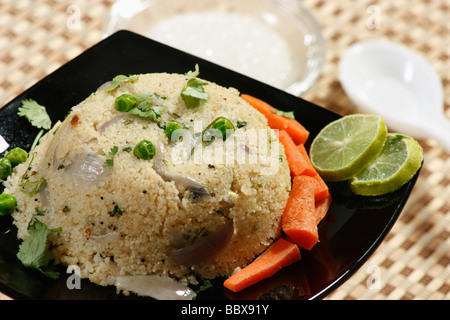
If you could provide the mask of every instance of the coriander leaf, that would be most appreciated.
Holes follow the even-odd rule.
[[[187,83],[181,92],[181,96],[186,105],[187,109],[197,109],[203,104],[207,102],[209,98],[209,94],[205,91],[204,86],[208,84],[196,78],[191,78]]]
[[[23,184],[19,185],[21,188],[20,190],[25,194],[31,197],[32,197],[37,194],[37,193],[40,189],[46,182],[45,178],[41,178],[38,180],[33,181],[29,180],[26,180]],[[33,186],[34,184],[34,188],[30,191],[25,190],[26,187]]]
[[[107,159],[104,164],[106,166],[104,167],[111,168],[114,166],[114,159]]]
[[[161,113],[165,111],[166,111],[166,107],[164,106],[153,106],[153,110],[159,118],[161,114]]]
[[[110,149],[112,150],[108,153],[110,157],[114,157],[117,153],[119,149],[118,146],[114,146],[114,147]]]
[[[164,106],[152,105],[154,95],[144,94],[136,94],[136,98],[138,102],[137,106],[129,111],[128,112],[135,115],[145,118],[152,122],[157,122],[161,115],[167,108]]]
[[[112,217],[116,215],[116,214],[120,215],[124,215],[122,214],[126,211],[123,210],[116,204],[113,209],[114,210],[109,211],[108,214]]]
[[[203,282],[202,283],[197,291],[196,289],[196,293],[200,293],[200,292],[208,290],[208,289],[213,288],[213,286],[210,280],[206,279],[199,274],[198,272],[193,269],[191,269],[191,273],[196,277],[199,282]]]
[[[47,130],[51,128],[51,120],[47,112],[45,107],[39,104],[33,99],[26,99],[22,101],[22,107],[18,107],[19,113],[18,111],[17,115],[26,117],[32,125],[40,129],[47,129]]]
[[[237,123],[237,128],[241,128],[246,126],[247,125],[247,121],[242,121],[238,120]]]
[[[108,92],[114,91],[117,87],[119,87],[122,82],[131,81],[136,81],[140,78],[138,76],[134,76],[116,75],[118,76],[114,77],[110,85],[105,88],[105,91]]]
[[[46,266],[43,266],[38,270],[46,276],[53,279],[58,279],[60,274],[59,273],[57,270],[55,265],[50,265]]]
[[[200,72],[199,71],[199,67],[197,63],[195,66],[195,70],[193,71],[189,71],[184,75],[191,77],[198,77],[198,76]]]
[[[143,109],[147,108],[147,109],[152,107],[153,96],[149,94],[136,94],[136,98],[139,103],[139,106]]]
[[[129,111],[129,113],[145,118],[152,122],[157,122],[160,117],[162,112],[166,110],[166,107],[162,106],[150,106],[146,107],[138,106]]]
[[[193,71],[188,71],[186,74],[186,76],[192,77],[196,78],[194,77],[198,77],[199,73],[199,71],[197,70]]]
[[[62,229],[49,229],[46,225],[35,218],[33,218],[33,222],[28,226],[29,236],[23,240],[19,247],[19,251],[17,257],[25,267],[34,268],[40,271],[47,276],[54,278],[58,278],[58,274],[53,270],[49,269],[50,251],[47,242],[47,237],[52,233],[60,231]]]
[[[46,182],[45,178],[41,177],[40,179],[32,181],[31,182],[29,172],[32,168],[32,164],[34,160],[35,154],[34,152],[31,156],[31,159],[24,174],[22,176],[19,182],[19,186],[21,191],[31,197],[35,195]],[[29,187],[31,187],[29,186],[34,186],[34,188],[30,191],[24,189]]]
[[[108,154],[111,158],[106,160],[104,164],[107,168],[112,168],[114,165],[114,158],[117,153],[119,149],[118,146],[114,146],[110,151]]]
[[[288,112],[280,110],[272,109],[271,111],[275,113],[280,116],[282,116],[293,119],[295,120],[294,113],[295,112],[291,111]]]

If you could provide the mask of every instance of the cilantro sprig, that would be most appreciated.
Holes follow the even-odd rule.
[[[50,229],[43,223],[34,216],[33,217],[28,227],[29,235],[22,242],[19,247],[19,252],[17,253],[17,257],[22,263],[26,267],[37,269],[45,275],[53,279],[57,279],[59,277],[59,273],[55,270],[54,265],[49,265],[51,257],[49,247],[47,243],[48,236],[56,232],[60,232],[62,228]],[[39,215],[38,209],[37,214]]]
[[[197,78],[199,74],[198,66],[196,65],[196,71],[189,71],[186,75],[190,78],[184,87],[181,92],[181,96],[185,104],[188,109],[192,109],[194,110],[199,108],[202,104],[206,103],[209,99],[209,94],[206,92],[204,87],[207,83]]]
[[[19,182],[19,186],[21,191],[31,197],[33,197],[40,189],[46,182],[45,178],[42,177],[37,180],[30,180],[31,176],[29,173],[32,168],[32,164],[34,160],[35,154],[34,152],[31,156],[31,158],[26,170],[22,176],[20,181]],[[33,188],[30,190],[29,186]]]
[[[30,150],[34,148],[44,133],[45,130],[50,130],[52,123],[50,118],[45,107],[41,105],[32,99],[26,99],[22,101],[22,106],[18,108],[18,115],[27,118],[30,123],[37,128],[41,129],[32,144]]]
[[[200,286],[198,290],[196,290],[196,292],[197,294],[203,291],[205,291],[211,288],[213,288],[211,281],[201,276],[202,275],[192,268],[190,270],[191,272],[196,278],[200,283]]]
[[[151,94],[137,94],[136,97],[138,103],[137,103],[136,107],[127,112],[141,117],[146,118],[151,122],[157,122],[164,111],[166,111],[166,106],[154,105],[153,102],[155,95]]]
[[[279,116],[283,116],[288,118],[293,119],[295,120],[294,113],[293,111],[285,111],[273,109],[271,109],[271,111]]]
[[[140,78],[137,76],[132,76],[118,75],[114,77],[110,85],[105,88],[106,93],[107,92],[111,92],[113,91],[120,86],[121,83],[126,82],[133,82],[138,80]]]
[[[111,157],[105,161],[104,165],[108,168],[112,168],[114,165],[114,158],[117,153],[119,150],[118,146],[113,146],[108,154]]]
[[[116,204],[112,210],[107,213],[112,217],[116,215],[116,214],[122,216],[125,211],[123,210]]]
[[[29,120],[32,125],[40,129],[45,129],[47,130],[51,128],[51,120],[47,112],[45,107],[41,105],[32,99],[26,99],[22,101],[22,106],[18,108],[18,115],[25,117]]]

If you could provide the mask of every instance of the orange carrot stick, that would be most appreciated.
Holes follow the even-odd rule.
[[[283,130],[279,130],[278,134],[278,138],[280,142],[284,145],[286,158],[288,162],[291,172],[293,176],[307,175],[311,176],[317,173],[316,171],[309,161],[304,157],[298,149],[296,144],[287,132]]]
[[[292,241],[300,247],[309,250],[318,242],[318,232],[315,213],[315,192],[317,184],[316,180],[309,176],[303,175],[294,177],[291,191],[285,208],[282,217],[282,229],[289,238]]]
[[[327,197],[328,197],[329,193],[329,189],[326,183],[325,182],[317,172],[314,167],[313,167],[306,149],[304,145],[305,144],[299,144],[297,147],[298,151],[301,153],[304,158],[308,163],[308,166],[315,172],[310,175],[315,178],[315,179],[318,183],[318,185],[316,189],[315,200],[318,201],[322,200]]]
[[[331,194],[330,193],[327,197],[319,201],[316,201],[315,206],[315,212],[316,220],[316,224],[319,224],[320,222],[326,215],[327,214],[330,207],[331,206],[332,198]]]
[[[301,259],[299,248],[294,244],[281,238],[279,238],[251,263],[225,280],[224,285],[225,287],[234,292],[240,291],[262,280],[270,277],[283,268]]]
[[[318,201],[320,201],[328,197],[330,194],[328,186],[318,173],[317,173],[312,177],[316,180],[317,184],[315,196],[315,200]]]
[[[244,100],[261,113],[267,118],[268,124],[272,129],[276,129],[283,130],[287,131],[297,145],[298,144],[305,143],[309,136],[309,131],[301,124],[297,120],[285,117],[286,116],[276,115],[278,110],[267,103],[255,97],[245,94],[241,94],[241,96]]]
[[[318,225],[326,216],[331,205],[332,199],[332,197],[330,193],[327,197],[319,201],[315,201],[315,211],[314,213],[316,221],[316,225]],[[293,243],[297,242],[288,236],[284,238]]]

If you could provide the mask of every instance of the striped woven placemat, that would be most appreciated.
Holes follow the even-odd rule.
[[[433,140],[423,138],[420,142],[424,149],[425,163],[415,188],[399,219],[385,240],[368,261],[345,283],[326,299],[450,299],[450,185],[450,164],[449,153]],[[405,44],[422,54],[432,65],[441,77],[445,95],[444,107],[446,114],[450,115],[450,27],[448,20],[450,13],[450,5],[447,0],[350,1],[303,0],[304,5],[314,14],[321,26],[327,43],[327,61],[318,82],[302,97],[343,115],[358,111],[345,95],[338,78],[337,64],[342,54],[352,43],[369,38],[385,38]],[[2,0],[0,4],[0,107],[26,89],[92,45],[101,40],[103,23],[108,16],[113,1],[63,0]],[[0,294],[0,300],[9,298]]]

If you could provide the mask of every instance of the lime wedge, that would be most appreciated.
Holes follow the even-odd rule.
[[[392,192],[398,189],[409,181],[414,176],[421,166],[423,159],[423,149],[417,141],[410,137],[403,135],[392,133],[388,133],[384,147],[376,158],[365,168],[350,180],[350,188],[355,194],[369,196],[373,196],[380,195]]]
[[[377,115],[357,114],[345,116],[329,124],[322,129],[311,144],[310,153],[311,162],[323,179],[329,181],[343,181],[351,178],[359,172],[376,157],[383,147],[387,132],[387,128],[381,117]]]

